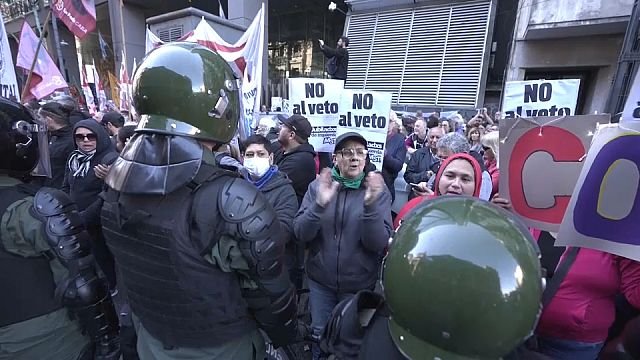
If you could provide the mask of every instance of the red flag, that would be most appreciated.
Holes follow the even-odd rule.
[[[33,71],[30,83],[25,85],[27,89],[24,101],[34,97],[38,100],[52,93],[57,89],[69,87],[46,49],[41,44]],[[39,39],[25,20],[21,32],[16,66],[21,68],[28,72],[32,65]]]
[[[55,0],[52,6],[52,10],[56,17],[58,17],[76,37],[82,39],[96,28],[96,13],[94,0]]]

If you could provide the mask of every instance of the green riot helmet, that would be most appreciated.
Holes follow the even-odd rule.
[[[532,334],[541,310],[540,302],[544,286],[538,248],[529,231],[515,215],[483,200],[464,196],[442,196],[423,202],[406,217],[394,236],[383,266],[383,289],[390,310],[389,329],[394,342],[400,351],[410,359],[466,359],[499,359],[512,351]]]
[[[240,114],[240,104],[239,81],[226,61],[217,53],[196,43],[178,42],[164,45],[154,50],[145,57],[137,69],[133,79],[133,88],[132,99],[133,111],[139,119],[138,132],[155,133],[184,136],[224,143],[229,142],[236,133]]]

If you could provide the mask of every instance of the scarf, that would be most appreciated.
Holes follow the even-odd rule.
[[[335,165],[332,169],[332,178],[343,186],[347,188],[354,189],[359,189],[366,173],[363,172],[354,179],[346,178],[340,175]]]
[[[278,167],[274,165],[269,168],[269,169],[261,178],[255,181],[252,180],[249,174],[245,176],[248,181],[255,185],[258,189],[262,189],[277,172],[278,171]]]
[[[75,149],[71,154],[67,163],[67,166],[70,170],[74,178],[82,178],[86,176],[90,168],[92,158],[95,154],[95,150],[89,153],[83,153],[82,151]]]

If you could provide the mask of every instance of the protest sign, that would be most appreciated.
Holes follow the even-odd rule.
[[[632,86],[631,86],[629,95],[626,101],[623,113],[620,122],[636,121],[640,121],[640,71],[637,71]]]
[[[588,115],[586,116],[546,117],[507,119],[500,122],[500,137],[503,141],[500,145],[500,196],[510,200],[516,213],[520,215],[528,226],[546,231],[557,232],[566,210],[582,167],[582,161],[589,148],[593,133],[598,123],[609,123],[610,115]]]
[[[585,247],[618,255],[635,260],[640,262],[640,178],[640,122],[618,124],[608,124],[600,128],[595,137],[576,185],[556,241],[556,245]]]
[[[289,80],[289,105],[291,113],[302,115],[308,119],[313,128],[309,142],[317,152],[333,152],[339,116],[339,106],[343,89],[344,82],[340,80],[305,78],[294,78]]]
[[[530,117],[553,116],[566,116],[575,115],[578,94],[580,83],[580,79],[569,79],[567,80],[542,80],[520,81],[512,81],[506,82],[505,87],[502,112],[507,117]]]
[[[362,135],[368,141],[368,152],[371,163],[375,165],[377,169],[381,172],[384,155],[384,148],[386,140],[388,123],[388,117],[391,107],[391,100],[392,94],[388,93],[360,90],[343,90],[342,95],[342,100],[340,104],[340,113],[336,137],[347,132],[356,132]]]

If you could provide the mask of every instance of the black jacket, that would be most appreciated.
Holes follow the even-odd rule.
[[[427,171],[431,171],[435,174],[437,172],[440,162],[432,153],[429,147],[424,147],[419,149],[411,156],[404,174],[404,178],[407,183],[414,183],[427,182],[431,176],[428,176]]]
[[[289,269],[293,263],[295,251],[295,246],[292,240],[293,236],[293,220],[298,208],[297,198],[290,179],[282,172],[278,171],[260,190],[265,196],[276,212],[281,226],[282,232],[286,239],[286,252]]]
[[[404,144],[404,137],[400,134],[397,133],[387,138],[386,142],[385,151],[382,169],[382,174],[385,182],[392,196],[392,201],[395,200],[395,190],[394,183],[404,163],[407,150]]]
[[[84,210],[97,200],[99,194],[103,189],[104,181],[96,177],[93,168],[98,164],[108,165],[112,164],[118,156],[107,132],[100,124],[93,119],[88,119],[77,122],[73,129],[73,134],[78,127],[87,128],[97,135],[97,143],[96,152],[91,161],[91,166],[85,177],[74,177],[67,163],[66,167],[65,176],[63,190],[68,193],[80,211]]]
[[[336,49],[322,45],[321,50],[327,58],[335,57],[337,70],[334,74],[330,74],[333,79],[347,80],[347,75],[349,59],[349,53],[347,48],[336,48]]]
[[[75,150],[75,142],[73,136],[73,129],[70,125],[61,129],[49,132],[49,153],[51,165],[51,178],[44,179],[43,186],[61,189],[62,187],[65,175],[68,156]]]
[[[280,171],[286,174],[292,182],[299,204],[301,204],[309,185],[316,177],[315,152],[312,145],[306,143],[298,146],[288,153],[286,153],[282,150],[278,151],[275,156],[275,163],[278,167]]]

